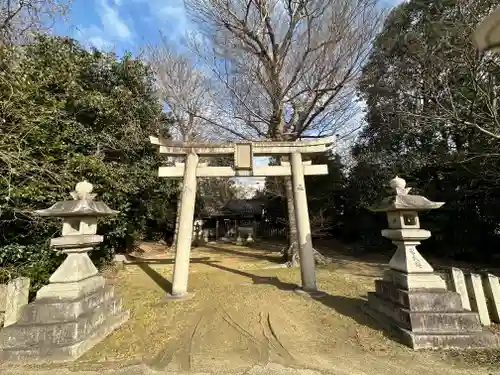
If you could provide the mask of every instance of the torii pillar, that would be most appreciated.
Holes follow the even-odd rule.
[[[321,175],[328,174],[328,165],[313,165],[302,160],[302,154],[310,154],[327,152],[333,143],[330,139],[322,139],[306,142],[250,142],[218,145],[213,144],[177,143],[150,136],[151,143],[160,146],[160,153],[172,156],[186,155],[186,163],[177,163],[173,166],[159,168],[159,177],[165,177],[176,178],[183,177],[183,186],[177,245],[173,275],[172,292],[166,296],[173,299],[182,299],[192,295],[187,291],[190,257],[190,250],[192,241],[194,212],[196,195],[196,177],[256,177],[279,176],[292,176],[296,219],[299,245],[302,286],[297,291],[317,298],[325,294],[317,290],[315,268],[304,175]],[[224,166],[213,167],[198,163],[198,156],[210,157],[233,154],[236,167]],[[280,166],[253,166],[253,156],[286,155],[290,157],[290,162],[282,162]]]
[[[315,272],[315,263],[312,242],[306,190],[305,186],[304,169],[301,153],[297,152],[293,152],[290,157],[290,161],[292,172],[292,180],[295,211],[300,259],[300,265],[302,285],[302,291],[309,293],[313,293],[317,292]]]
[[[191,295],[187,292],[190,258],[190,254],[193,232],[193,219],[194,215],[197,186],[196,175],[196,170],[198,163],[198,155],[191,151],[186,157],[183,182],[183,188],[181,197],[180,216],[178,224],[179,228],[177,238],[177,250],[175,254],[175,262],[173,272],[172,292],[166,296],[173,299],[189,297]]]

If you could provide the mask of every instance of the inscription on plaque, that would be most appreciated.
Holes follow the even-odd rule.
[[[235,165],[236,169],[241,170],[252,170],[252,143],[239,143],[235,145]]]

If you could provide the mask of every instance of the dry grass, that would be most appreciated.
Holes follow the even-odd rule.
[[[68,366],[72,369],[101,369],[144,362],[153,368],[192,371],[210,371],[215,373],[246,368],[251,364],[274,362],[282,364],[349,374],[385,374],[392,371],[399,374],[494,374],[496,370],[478,366],[476,361],[486,366],[497,352],[492,352],[481,361],[481,354],[463,357],[463,353],[415,352],[392,341],[361,311],[360,307],[367,292],[373,289],[373,280],[382,272],[379,264],[348,261],[338,258],[336,263],[317,269],[318,286],[329,294],[326,298],[315,300],[298,295],[291,290],[301,281],[299,269],[267,268],[277,264],[280,255],[275,250],[255,249],[225,245],[193,250],[189,286],[196,296],[188,301],[164,301],[165,290],[169,289],[172,267],[170,260],[152,260],[147,263],[126,266],[125,270],[108,274],[131,313],[130,321],[76,362]],[[153,264],[160,261],[168,264]]]

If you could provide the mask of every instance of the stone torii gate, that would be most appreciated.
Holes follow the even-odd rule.
[[[319,139],[311,141],[291,142],[246,142],[230,144],[190,143],[174,142],[160,138],[150,136],[150,143],[158,145],[160,154],[177,157],[185,157],[185,163],[175,163],[175,166],[165,166],[159,167],[159,177],[183,178],[183,188],[182,192],[177,245],[173,273],[172,292],[167,297],[174,299],[182,299],[190,296],[187,290],[195,204],[197,184],[196,177],[247,177],[292,176],[294,201],[298,236],[302,287],[299,291],[317,295],[322,294],[317,290],[315,268],[306,191],[304,175],[323,175],[328,174],[328,165],[314,165],[309,161],[302,161],[302,155],[306,155],[325,152],[332,148],[333,141],[329,138]],[[290,161],[277,166],[253,166],[253,156],[288,156]],[[234,168],[229,166],[209,166],[205,163],[199,163],[199,156],[206,157],[234,155]]]

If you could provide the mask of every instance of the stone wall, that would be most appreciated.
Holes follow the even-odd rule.
[[[478,312],[482,326],[491,326],[491,322],[500,323],[500,282],[497,276],[487,273],[476,273],[464,272],[460,269],[455,267],[440,270],[439,274],[445,279],[449,290],[459,293],[461,297],[463,306],[467,310]]]
[[[28,278],[21,277],[12,280],[7,284],[0,284],[0,327],[8,326],[16,322],[19,318],[22,308],[28,304],[30,282]]]
[[[7,284],[0,284],[0,328],[4,326],[3,325],[5,317],[5,313],[7,297]]]

